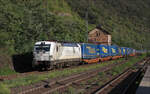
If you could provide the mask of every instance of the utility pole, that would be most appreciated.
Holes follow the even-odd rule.
[[[88,42],[88,11],[86,12],[86,33],[87,33],[87,42]],[[88,9],[87,9],[88,10]]]
[[[62,0],[62,5],[64,8],[64,0]]]
[[[44,30],[45,32],[44,33],[48,35],[48,39],[51,39],[50,35],[51,37],[50,30],[48,28],[48,15],[49,9],[48,4],[48,0],[44,0],[44,13],[45,11],[44,15],[45,13],[44,18],[45,22],[44,23]]]
[[[48,18],[47,20],[48,12],[48,4],[47,0],[44,0],[44,4],[45,14],[45,29],[46,27],[45,31],[47,31],[47,30],[48,20],[47,22]]]
[[[88,16],[89,4],[89,0],[88,0],[87,9],[85,16],[86,20],[86,30],[87,36],[86,34],[87,40],[88,43]]]
[[[31,27],[31,26],[32,22],[31,24],[32,16],[32,9],[31,8],[32,4],[30,3],[33,3],[29,0],[28,3],[29,1],[28,6],[29,4],[29,27]]]

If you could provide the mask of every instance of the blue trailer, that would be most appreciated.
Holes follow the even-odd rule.
[[[122,55],[121,52],[121,47],[118,47],[120,57]]]
[[[121,47],[121,55],[123,56],[127,55],[127,48],[125,47]]]
[[[98,45],[100,57],[102,58],[110,56],[110,52],[109,54],[110,50],[109,52],[109,46],[107,45]]]
[[[113,46],[109,46],[110,51],[111,55],[111,56],[115,56],[119,55],[119,47],[115,45],[111,45]]]
[[[127,48],[127,55],[130,55],[132,53],[132,49],[131,48]]]
[[[81,50],[82,54],[82,59],[92,59],[100,57],[99,56],[99,50],[97,45],[93,44],[86,43],[82,43],[81,46],[81,48],[82,52]]]

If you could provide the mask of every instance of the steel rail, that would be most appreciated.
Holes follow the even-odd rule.
[[[94,94],[104,94],[101,92],[105,92],[103,91],[109,88],[109,87],[113,87],[113,84],[116,83],[117,83],[117,81],[121,79],[125,76],[129,74],[131,74],[129,73],[133,71],[132,68],[128,68],[128,69],[124,71],[124,72],[120,74],[112,80],[107,83],[101,88],[100,88],[97,90],[96,91]],[[140,75],[141,71],[144,70],[145,66],[145,65],[150,59],[150,58],[148,58],[142,62],[145,64],[141,66],[143,67],[138,68],[138,70],[134,77],[129,83],[127,87],[123,90],[122,94],[125,94],[126,93],[128,89],[139,75]]]
[[[66,77],[66,78],[51,82],[52,83],[45,84],[41,84],[40,86],[26,90],[18,93],[16,94],[27,94],[31,92],[33,92],[39,90],[43,88],[45,88],[45,86],[48,87],[49,91],[48,89],[45,93],[43,91],[43,94],[46,94],[51,93],[62,88],[64,88],[74,83],[87,79],[93,76],[97,75],[98,72],[103,72],[113,68],[113,67],[117,65],[120,65],[125,62],[121,62],[123,63],[116,63],[103,67],[99,69],[96,69],[95,71],[95,69],[85,72],[78,74],[68,77]],[[51,87],[52,87],[57,84],[58,86],[56,88],[52,89]],[[71,80],[70,82],[68,81]],[[75,80],[72,80],[73,79]]]

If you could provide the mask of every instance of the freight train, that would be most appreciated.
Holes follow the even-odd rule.
[[[130,56],[134,56],[136,54],[136,50],[131,48],[124,47],[120,47],[115,45],[103,45],[88,43],[68,43],[52,41],[40,41],[35,43],[33,53],[34,59],[33,57],[32,67],[35,68],[42,69],[40,68],[48,69],[52,69],[57,67],[57,68],[65,66],[77,65],[82,64],[86,64],[99,62],[116,59],[119,58],[130,55]]]

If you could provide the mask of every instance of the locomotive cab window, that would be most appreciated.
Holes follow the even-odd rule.
[[[75,43],[62,43],[61,45],[65,47],[77,47],[79,46]]]
[[[50,51],[50,46],[52,45],[48,44],[43,44],[45,45],[35,45],[34,48],[35,51],[47,51],[45,52]]]

